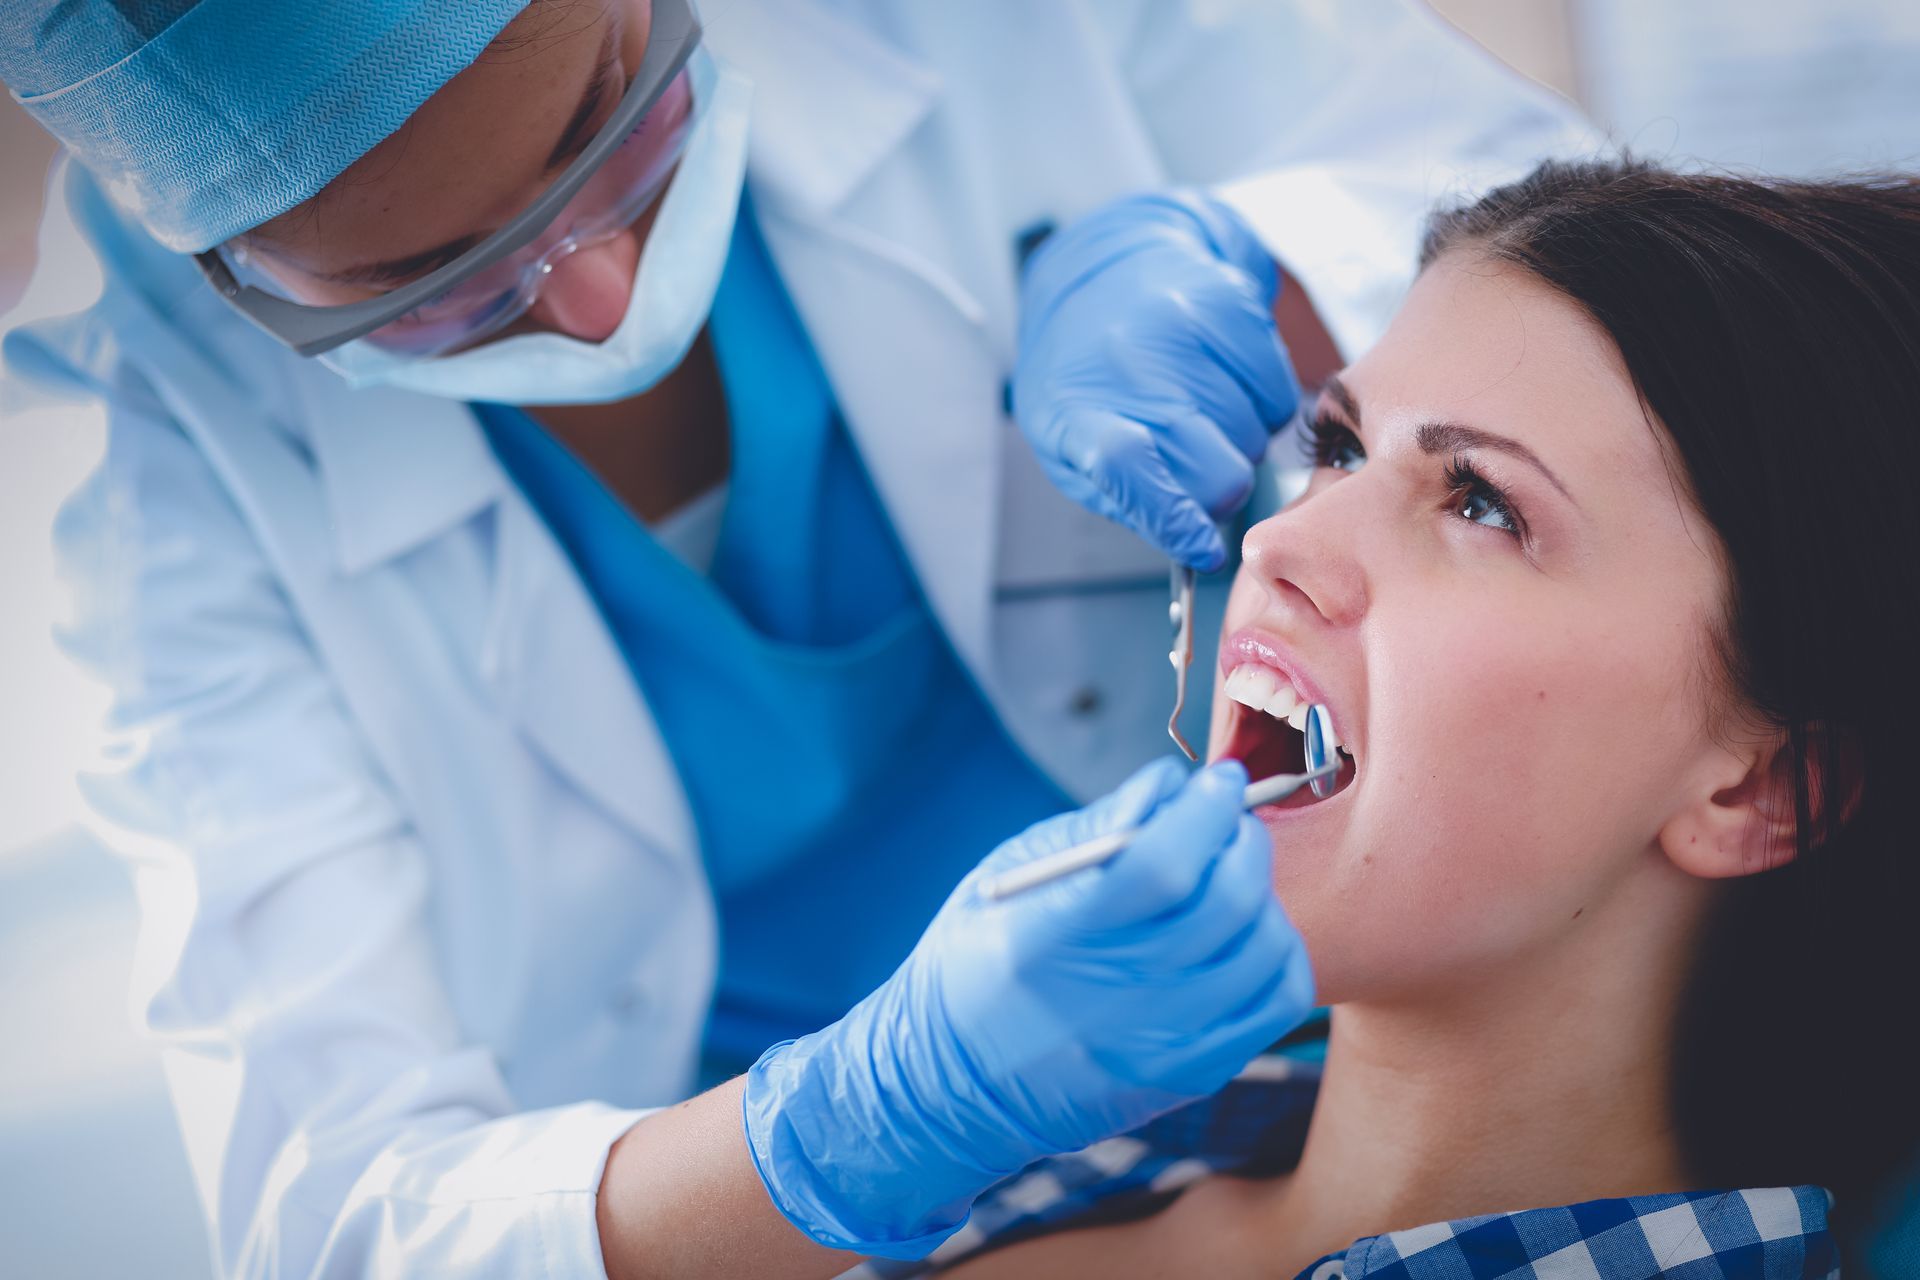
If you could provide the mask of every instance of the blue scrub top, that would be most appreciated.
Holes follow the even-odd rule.
[[[768,1045],[829,1023],[891,974],[959,877],[1000,841],[1071,803],[1012,743],[941,633],[843,426],[830,386],[761,240],[749,206],[743,206],[709,328],[727,400],[733,469],[711,574],[703,576],[673,555],[566,449],[517,408],[475,406],[495,453],[575,563],[645,695],[687,792],[718,904],[721,937],[718,987],[706,1037],[708,1079],[744,1070]]]

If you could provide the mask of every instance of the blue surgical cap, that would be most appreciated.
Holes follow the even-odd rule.
[[[0,81],[162,244],[182,253],[208,249],[305,201],[397,128],[432,94],[477,57],[529,0],[0,0]]]

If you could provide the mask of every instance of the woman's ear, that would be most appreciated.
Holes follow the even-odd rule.
[[[1668,859],[1688,874],[1709,879],[1743,876],[1775,868],[1792,860],[1796,852],[1795,790],[1788,736],[1783,732],[1761,736],[1734,749],[1721,749],[1704,765],[1693,798],[1660,829],[1657,842]]]
[[[1807,819],[1818,844],[1829,790],[1822,772],[1833,772],[1843,787],[1841,820],[1851,817],[1860,800],[1857,752],[1851,751],[1846,734],[1832,735],[1822,726],[1811,726],[1802,739],[1799,766],[1787,732],[1770,730],[1735,748],[1723,748],[1703,769],[1695,798],[1668,821],[1657,837],[1663,853],[1686,873],[1704,878],[1730,878],[1772,869],[1792,861],[1798,849],[1797,832],[1796,767],[1807,770]]]

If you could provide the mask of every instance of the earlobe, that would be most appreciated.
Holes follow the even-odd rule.
[[[1712,772],[1704,777],[1696,798],[1667,822],[1657,840],[1666,857],[1689,875],[1711,879],[1739,877],[1772,869],[1789,863],[1796,854],[1795,790],[1790,751],[1784,733],[1743,751],[1723,755]]]

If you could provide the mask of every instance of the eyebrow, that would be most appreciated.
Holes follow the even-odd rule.
[[[429,273],[454,260],[485,239],[482,233],[472,233],[412,255],[376,263],[359,265],[319,275],[319,279],[338,284],[377,284],[403,281],[413,276]]]
[[[1470,449],[1480,449],[1502,453],[1526,462],[1538,471],[1569,501],[1575,501],[1564,483],[1530,447],[1516,439],[1457,422],[1437,421],[1424,423],[1416,428],[1414,436],[1417,447],[1426,455],[1436,455]],[[1329,376],[1322,388],[1322,394],[1329,397],[1356,429],[1362,425],[1360,406],[1350,389],[1335,376]]]
[[[551,172],[578,157],[592,141],[596,131],[591,126],[620,67],[611,26],[604,39],[601,60],[544,164],[544,171]],[[491,232],[474,232],[404,257],[349,267],[317,277],[334,284],[391,284],[440,268],[485,240]]]
[[[546,161],[546,169],[550,171],[574,159],[586,149],[595,133],[591,125],[619,68],[611,26],[603,44],[600,61],[579,102]]]

